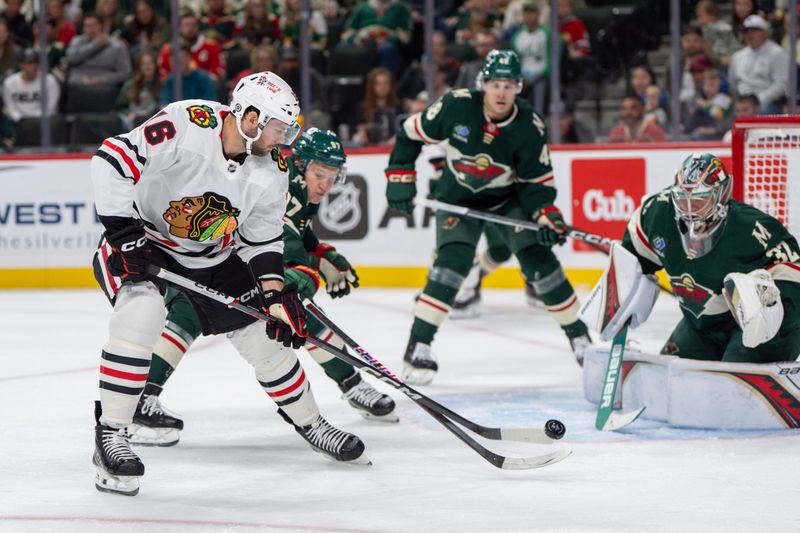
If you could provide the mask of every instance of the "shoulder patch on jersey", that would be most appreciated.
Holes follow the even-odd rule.
[[[218,122],[213,110],[209,106],[204,104],[205,105],[193,105],[187,108],[187,111],[189,115],[190,122],[202,128],[210,128],[212,129],[216,127]]]
[[[201,196],[187,197],[169,202],[169,208],[163,213],[162,217],[169,225],[169,233],[174,236],[199,242],[231,235],[238,226],[238,217],[240,210],[232,206],[228,198],[214,192],[205,192]]]
[[[277,147],[272,150],[271,155],[272,159],[276,162],[278,167],[282,172],[287,172],[288,166],[281,152],[280,148]]]

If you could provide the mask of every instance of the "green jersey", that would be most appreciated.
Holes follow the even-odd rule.
[[[523,99],[517,98],[511,114],[506,120],[496,123],[486,117],[483,108],[483,93],[475,89],[456,89],[445,94],[420,113],[411,116],[404,122],[402,130],[398,132],[386,174],[412,172],[423,144],[437,144],[445,141],[446,160],[433,197],[446,202],[477,209],[490,209],[515,196],[524,213],[531,215],[543,206],[552,205],[556,196],[553,174],[547,143],[546,127],[544,122]]]
[[[305,180],[298,170],[294,157],[288,157],[287,162],[289,173],[289,194],[286,211],[283,218],[284,228],[283,238],[284,242],[284,263],[289,266],[300,265],[309,266],[308,256],[310,251],[314,251],[319,243],[311,228],[311,223],[319,208],[318,204],[309,203]]]
[[[726,220],[719,240],[710,252],[696,259],[689,259],[684,251],[675,217],[675,211],[668,188],[646,199],[631,217],[623,238],[625,248],[637,255],[645,273],[653,273],[662,268],[666,271],[686,321],[697,330],[708,330],[734,320],[722,294],[724,276],[732,272],[748,273],[759,268],[768,269],[781,292],[785,313],[782,329],[799,327],[800,323],[800,249],[796,240],[779,221],[754,207],[734,200],[729,202]]]

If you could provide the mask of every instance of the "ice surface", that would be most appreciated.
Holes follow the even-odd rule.
[[[137,448],[147,466],[140,494],[133,498],[99,493],[93,488],[92,445],[92,402],[97,396],[99,351],[105,339],[110,309],[99,291],[0,292],[0,532],[41,531],[95,533],[316,531],[498,531],[800,531],[800,434],[796,432],[738,432],[679,430],[641,419],[619,434],[594,431],[594,408],[581,397],[580,372],[561,332],[543,311],[527,308],[521,291],[485,291],[483,317],[445,323],[434,345],[442,368],[433,385],[420,390],[476,422],[496,426],[538,425],[555,416],[568,425],[564,444],[573,447],[574,455],[555,465],[533,471],[501,471],[489,465],[411,402],[393,391],[401,418],[399,426],[365,421],[339,398],[339,391],[304,352],[301,356],[322,411],[334,423],[364,439],[373,467],[339,466],[314,453],[276,414],[274,406],[257,384],[249,367],[221,337],[200,339],[170,381],[162,397],[166,406],[182,414],[187,424],[179,445],[172,448]],[[412,317],[413,291],[360,289],[346,299],[319,302],[346,331],[397,373]],[[646,326],[630,334],[648,349],[658,349],[679,316],[675,302],[663,295]],[[500,452],[544,453],[552,447],[482,441]]]

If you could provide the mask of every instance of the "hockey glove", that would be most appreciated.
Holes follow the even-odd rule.
[[[318,272],[311,268],[304,265],[296,265],[291,267],[287,267],[284,271],[284,277],[287,283],[292,283],[296,285],[298,294],[301,299],[313,299],[319,289],[320,281]]]
[[[304,345],[308,334],[306,323],[306,312],[299,299],[296,285],[289,283],[280,292],[276,289],[264,291],[262,295],[263,299],[263,310],[276,319],[268,321],[266,325],[267,337],[288,347],[298,348]]]
[[[132,220],[132,224],[110,234],[106,232],[105,238],[112,248],[112,253],[108,260],[108,267],[111,274],[124,280],[134,282],[144,281],[148,277],[147,270],[150,263],[151,249],[144,232],[144,225],[142,220]]]
[[[412,170],[391,170],[386,172],[388,182],[387,185],[386,194],[389,208],[410,215],[413,210],[413,201],[416,195],[416,172]]]
[[[559,209],[552,205],[541,209],[533,217],[535,222],[541,225],[540,229],[536,233],[537,242],[541,245],[545,246],[562,245],[566,240],[567,226]]]
[[[319,271],[326,283],[326,289],[329,295],[333,298],[342,297],[350,293],[351,287],[356,288],[359,286],[358,277],[354,269],[344,256],[338,253],[334,247],[326,243],[319,243],[315,251],[309,255],[309,259],[311,267]]]

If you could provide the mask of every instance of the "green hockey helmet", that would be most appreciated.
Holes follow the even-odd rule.
[[[293,153],[297,161],[299,170],[304,173],[310,163],[314,162],[338,169],[337,182],[343,182],[346,176],[346,156],[338,137],[331,130],[321,130],[313,127],[305,130],[293,147]]]
[[[692,259],[700,257],[710,251],[721,236],[728,209],[727,205],[732,196],[733,181],[719,158],[709,153],[695,153],[686,158],[675,176],[675,181],[670,191],[671,200],[675,209],[675,216],[682,238],[684,249],[688,257]]]
[[[476,79],[476,87],[481,91],[485,82],[491,79],[502,79],[513,80],[517,82],[517,92],[519,93],[522,89],[522,83],[521,64],[518,56],[514,51],[508,50],[499,50],[495,49],[490,52],[484,60],[483,65]]]

